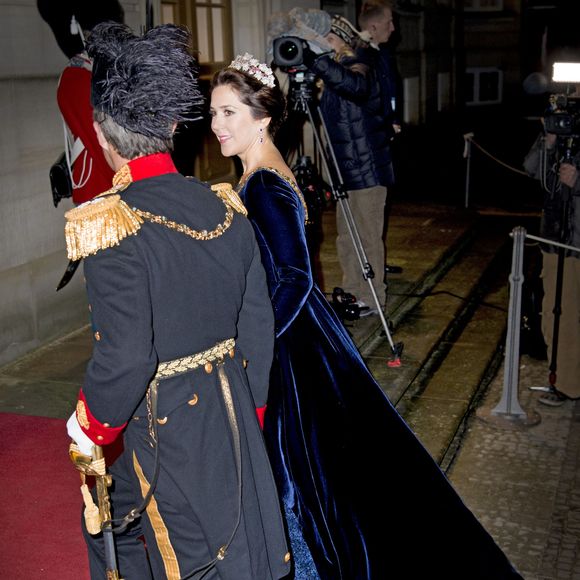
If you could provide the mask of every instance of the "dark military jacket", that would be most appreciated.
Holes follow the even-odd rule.
[[[178,561],[184,553],[183,575],[190,565],[190,548],[179,545],[180,537],[187,537],[187,522],[177,521],[172,514],[191,513],[193,529],[202,529],[211,558],[230,537],[240,512],[242,519],[225,559],[217,563],[220,577],[236,579],[278,578],[289,572],[287,549],[276,490],[255,411],[266,404],[274,337],[273,316],[260,256],[251,224],[207,186],[177,173],[168,155],[155,155],[131,161],[117,176],[129,170],[131,183],[119,192],[123,203],[117,204],[102,218],[106,232],[88,236],[89,227],[80,225],[77,243],[89,245],[104,236],[121,237],[118,245],[94,251],[86,257],[84,266],[94,334],[94,348],[77,406],[77,417],[84,432],[96,443],[108,444],[124,431],[125,452],[132,455],[122,465],[134,465],[142,486],[130,466],[128,476],[113,467],[114,479],[134,478],[137,492],[153,477],[154,461],[149,438],[147,389],[160,363],[192,355],[234,337],[236,353],[222,361],[231,391],[231,402],[222,395],[222,378],[211,364],[159,382],[158,436],[161,473],[155,492],[158,508],[169,505],[164,516]],[[235,412],[241,448],[241,471],[231,442],[235,440],[228,415],[230,404]],[[109,202],[105,197],[70,211],[76,215],[96,213]],[[136,232],[123,238],[123,231],[137,211],[142,223]],[[180,530],[175,538],[172,534],[172,524]]]

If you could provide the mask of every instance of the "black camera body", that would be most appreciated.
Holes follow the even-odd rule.
[[[550,96],[550,108],[544,118],[544,125],[546,132],[564,136],[576,136],[580,135],[580,98],[576,97],[572,97],[562,94],[554,94]]]

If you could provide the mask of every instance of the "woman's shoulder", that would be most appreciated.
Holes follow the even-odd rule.
[[[243,181],[243,183],[248,183],[252,181],[259,181],[267,183],[276,183],[281,182],[289,186],[294,185],[294,180],[288,175],[280,169],[273,166],[261,166],[251,172]]]
[[[247,203],[263,201],[264,197],[267,205],[274,203],[278,200],[289,203],[294,207],[298,206],[302,206],[307,215],[306,206],[303,195],[294,179],[284,173],[277,168],[264,166],[256,169],[249,174],[240,184],[239,191]]]
[[[239,190],[244,190],[248,193],[251,192],[254,194],[263,192],[269,195],[275,194],[288,195],[294,196],[299,189],[295,181],[283,172],[276,168],[263,166],[254,170],[240,183]]]

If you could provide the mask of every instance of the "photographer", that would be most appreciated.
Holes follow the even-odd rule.
[[[361,8],[358,20],[362,33],[368,37],[373,47],[378,50],[377,65],[377,76],[381,89],[383,109],[383,115],[385,120],[387,133],[392,141],[396,135],[401,132],[401,123],[397,106],[399,100],[401,88],[391,38],[395,30],[393,16],[394,0],[365,0]],[[400,274],[404,271],[401,266],[385,263],[385,274]],[[385,229],[384,236],[385,242],[387,235],[388,210],[388,205],[385,209]]]
[[[379,53],[362,40],[357,30],[344,17],[332,16],[331,30],[326,39],[334,50],[334,55],[327,54],[311,59],[310,70],[325,83],[320,106],[345,187],[348,192],[350,208],[369,262],[379,273],[385,262],[385,249],[383,240],[384,212],[388,186],[394,181],[389,145],[389,137],[383,116],[381,91],[376,75],[376,60]],[[367,306],[374,303],[369,285],[362,275],[360,264],[343,214],[339,211],[337,215],[337,251],[343,274],[342,287],[358,298],[358,306],[363,309],[361,315],[376,314],[376,309]],[[386,301],[386,290],[382,273],[373,277],[373,286],[383,309]]]
[[[556,246],[542,244],[543,263],[542,276],[544,292],[542,307],[542,330],[550,356],[554,339],[557,340],[556,375],[558,385],[539,398],[540,403],[550,406],[561,406],[567,399],[580,399],[580,253],[565,249],[558,337],[553,337],[559,250]],[[544,131],[538,137],[524,160],[524,168],[532,177],[541,180],[544,190],[544,198],[540,234],[544,238],[580,248],[580,181],[579,177],[580,155],[576,136],[566,136]]]

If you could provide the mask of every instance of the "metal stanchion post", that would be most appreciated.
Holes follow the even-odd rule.
[[[523,263],[524,243],[526,236],[526,230],[522,227],[517,227],[512,230],[513,243],[512,266],[510,277],[510,293],[507,328],[505,352],[504,377],[502,396],[498,405],[490,410],[480,409],[477,414],[482,419],[505,426],[533,426],[540,422],[540,415],[536,412],[526,413],[520,405],[518,398],[519,370],[519,356],[522,284],[524,279],[523,272]]]
[[[465,142],[463,156],[466,160],[466,170],[465,193],[465,198],[464,207],[467,209],[469,205],[470,175],[471,153],[471,141],[474,136],[474,132],[470,132],[463,135]]]

